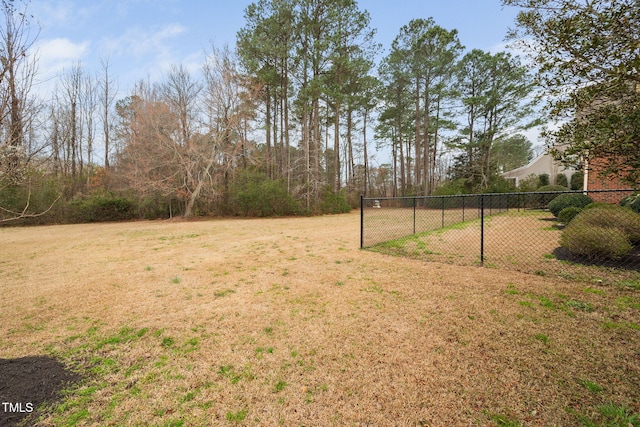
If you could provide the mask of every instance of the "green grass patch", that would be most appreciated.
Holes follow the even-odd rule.
[[[564,304],[568,307],[578,310],[588,312],[593,312],[595,309],[593,305],[591,304],[576,300],[567,300]]]
[[[255,353],[256,355],[265,354],[273,354],[274,350],[272,347],[266,347],[268,348],[261,347],[259,347],[255,349]]]
[[[547,344],[549,340],[548,336],[545,334],[541,334],[535,334],[534,337],[537,340],[545,344]]]
[[[543,296],[539,296],[538,298],[541,306],[548,309],[553,310],[557,309],[557,307],[555,303],[548,298]]]
[[[630,409],[623,405],[618,405],[611,403],[606,403],[598,407],[595,413],[591,414],[590,416],[578,415],[581,424],[587,427],[640,427],[640,417]]]
[[[233,365],[221,365],[218,370],[218,375],[228,379],[230,383],[234,385],[238,383],[243,379],[247,380],[251,380],[256,378],[247,365],[242,371],[236,371]]]
[[[603,387],[596,383],[588,379],[579,379],[577,383],[584,387],[588,390],[593,393],[599,393],[603,391]]]
[[[161,342],[161,346],[166,348],[170,348],[174,346],[175,342],[175,339],[171,337],[164,337]]]
[[[507,288],[505,292],[509,295],[518,295],[519,293],[515,287],[515,285],[510,283]]]
[[[221,298],[231,294],[235,293],[236,291],[232,289],[227,289],[223,290],[214,292],[214,296],[218,298]]]
[[[235,412],[230,411],[226,413],[226,420],[231,422],[238,423],[243,422],[248,414],[248,409],[245,408]]]
[[[633,309],[634,310],[640,310],[640,297],[632,296],[623,296],[616,299],[616,304],[620,309],[625,310]]]
[[[616,282],[616,286],[625,289],[640,291],[640,280],[636,280],[629,279]]]
[[[509,414],[492,413],[488,412],[487,415],[497,426],[502,427],[522,427],[523,423],[517,420],[513,415]]]
[[[274,392],[278,392],[283,391],[287,384],[285,381],[279,380],[274,386]]]

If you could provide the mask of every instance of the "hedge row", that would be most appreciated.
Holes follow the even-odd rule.
[[[625,207],[595,203],[587,206],[576,213],[581,208],[567,207],[560,212],[560,220],[568,224],[562,233],[560,244],[573,253],[584,256],[591,260],[614,259],[625,256],[636,246],[640,243],[640,215]],[[573,218],[568,220],[563,217],[573,215]]]

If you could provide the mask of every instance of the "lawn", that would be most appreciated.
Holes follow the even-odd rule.
[[[41,406],[25,420],[26,425],[116,425],[193,426],[216,425],[396,425],[400,426],[481,425],[513,426],[522,425],[640,425],[640,282],[627,279],[609,283],[584,278],[569,280],[495,268],[453,265],[359,250],[359,213],[344,215],[286,219],[228,219],[181,222],[163,221],[0,229],[0,360],[53,357],[80,379],[66,386],[56,402]],[[0,393],[4,400],[28,399]]]

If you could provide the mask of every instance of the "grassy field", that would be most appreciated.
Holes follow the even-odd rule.
[[[231,219],[185,222],[143,222],[0,229],[0,360],[42,355],[54,356],[84,378],[64,391],[60,401],[41,408],[28,423],[43,426],[107,426],[305,425],[446,426],[452,425],[527,426],[575,425],[640,426],[640,281],[625,279],[607,284],[593,279],[569,280],[500,269],[450,265],[359,250],[359,214],[289,219]]]

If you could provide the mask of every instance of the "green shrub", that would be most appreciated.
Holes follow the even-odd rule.
[[[630,209],[636,213],[640,213],[640,194],[635,194],[637,195],[630,196],[623,199],[620,203],[621,206],[626,207]]]
[[[433,196],[454,195],[466,194],[469,193],[468,183],[467,180],[463,178],[460,178],[455,180],[446,182],[435,189],[432,194]]]
[[[569,188],[568,187],[569,185],[568,180],[566,175],[562,173],[556,175],[555,183],[558,185]]]
[[[268,178],[264,173],[253,171],[243,171],[237,176],[231,189],[229,200],[231,213],[238,215],[263,217],[293,215],[298,214],[300,210],[298,203],[291,195],[289,195],[284,184],[281,180],[273,180]]]
[[[535,191],[540,192],[557,192],[568,191],[569,189],[560,185],[546,185],[540,187]]]
[[[546,186],[550,184],[549,179],[549,175],[545,173],[543,174],[538,175],[539,178],[539,182],[541,186]]]
[[[490,178],[489,184],[487,188],[482,191],[484,193],[503,193],[512,192],[516,190],[516,189],[512,182],[507,180],[501,176],[495,176]]]
[[[540,185],[538,176],[534,174],[530,174],[530,175],[523,179],[519,180],[518,187],[519,191],[525,192],[529,192],[536,191]]]
[[[578,221],[579,215],[563,230],[561,237],[560,244],[573,253],[584,256],[592,260],[607,259],[613,259],[621,257],[631,251],[632,247],[625,234],[622,230],[610,227],[597,227],[599,226],[586,227]]]
[[[351,211],[351,207],[348,202],[344,194],[344,191],[340,191],[339,193],[335,193],[332,191],[328,190],[323,194],[320,208],[322,214],[332,214],[347,213]]]
[[[614,228],[622,231],[630,242],[635,243],[640,242],[640,215],[626,208],[615,205],[609,205],[606,207],[596,207],[585,209],[576,217],[572,223],[577,222],[582,226],[586,228],[593,227]]]
[[[568,225],[582,210],[582,209],[578,207],[571,206],[563,209],[559,212],[558,217],[559,222],[564,223],[562,224]]]
[[[157,195],[148,195],[141,199],[138,206],[138,215],[142,218],[152,220],[150,219],[168,218],[170,217],[169,200],[165,197],[155,194]]]
[[[74,199],[68,205],[70,212],[69,219],[73,222],[96,222],[117,221],[130,220],[135,218],[135,202],[126,198],[109,194],[100,194],[98,195],[88,196]]]
[[[559,214],[563,209],[571,206],[580,208],[584,207],[593,201],[590,197],[584,194],[580,193],[570,193],[566,194],[561,194],[556,197],[548,203],[548,209],[554,216],[558,217]]]
[[[603,202],[594,202],[585,206],[584,209],[602,208],[603,209],[613,209],[617,208],[617,206],[609,203]]]
[[[583,188],[584,180],[584,176],[583,172],[579,171],[575,171],[571,176],[570,181],[570,186],[571,190],[582,190]]]
[[[28,175],[23,182],[15,183],[8,180],[3,180],[0,172],[0,219],[14,218],[24,212],[25,215],[35,215],[32,217],[28,217],[15,221],[6,222],[7,225],[29,225],[64,222],[64,204],[61,199],[62,185],[54,179],[37,172],[27,171]]]

